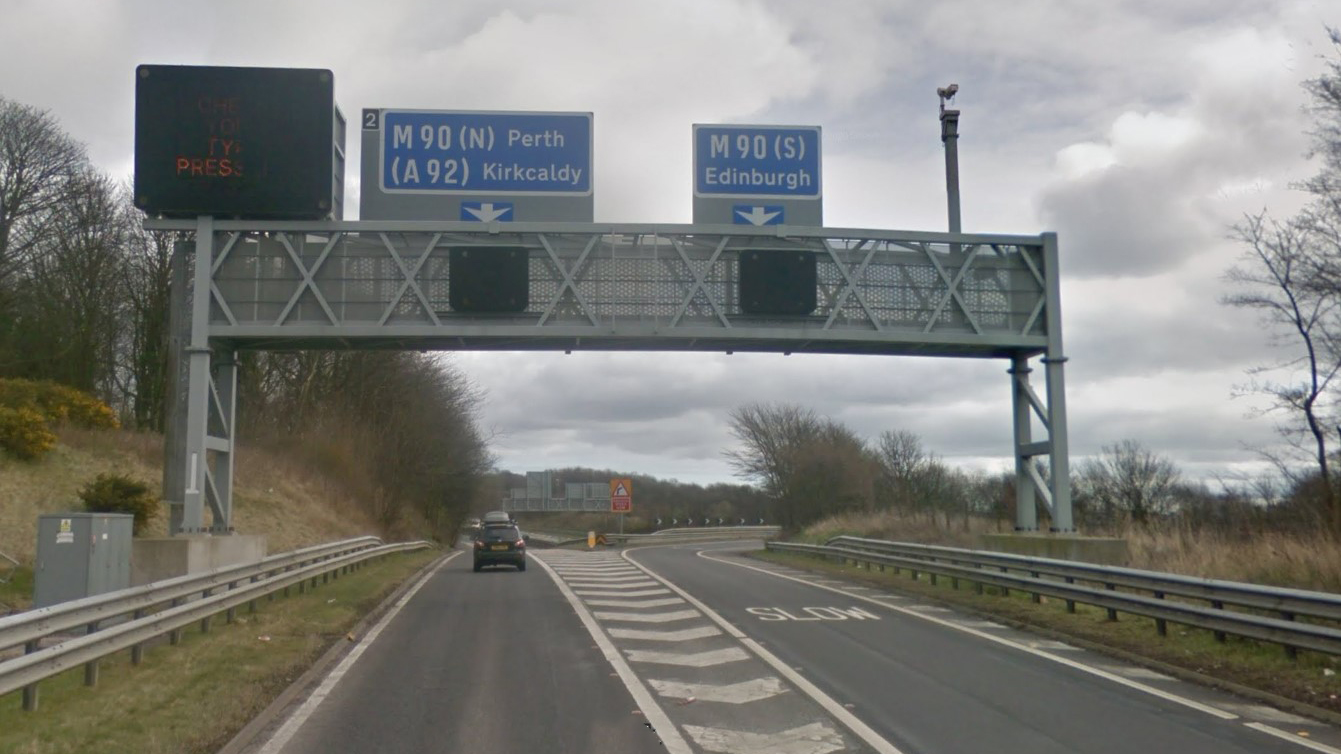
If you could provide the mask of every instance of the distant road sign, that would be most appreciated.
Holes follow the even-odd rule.
[[[625,513],[631,512],[632,484],[631,479],[625,478],[610,479],[611,512]]]
[[[694,167],[694,220],[695,224],[800,225],[822,225],[821,153],[821,129],[816,126],[715,125],[695,124],[693,128]],[[749,198],[769,202],[741,203]]]
[[[592,113],[559,112],[512,112],[372,109],[363,111],[363,148],[360,214],[362,219],[592,222],[593,180]],[[490,217],[506,205],[513,209]]]

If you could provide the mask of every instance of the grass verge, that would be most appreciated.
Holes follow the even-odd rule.
[[[60,754],[91,751],[148,754],[184,754],[215,752],[336,641],[343,641],[351,627],[407,578],[442,554],[435,549],[389,556],[301,595],[294,589],[288,599],[278,595],[272,603],[262,599],[257,612],[249,615],[243,606],[232,626],[217,616],[208,635],[194,627],[184,630],[181,644],[174,647],[162,642],[148,648],[141,666],[131,666],[128,651],[103,660],[97,688],[84,688],[82,667],[41,683],[38,711],[22,712],[19,692],[0,698],[0,751],[16,754]]]
[[[0,617],[6,615],[8,611],[28,609],[31,605],[33,589],[33,569],[23,566],[15,567],[8,581],[0,583]],[[9,572],[8,563],[0,560],[0,578]]]
[[[1158,636],[1154,620],[1121,613],[1117,621],[1108,621],[1105,609],[1077,604],[1075,614],[1066,612],[1065,601],[1044,597],[1036,604],[1027,593],[1014,590],[1004,597],[995,587],[988,587],[978,596],[972,585],[962,581],[956,591],[949,577],[940,577],[933,586],[925,572],[915,581],[906,569],[900,574],[833,562],[825,559],[793,553],[758,551],[748,554],[762,560],[831,575],[930,600],[1064,640],[1070,640],[1100,651],[1237,692],[1256,691],[1278,703],[1291,702],[1325,712],[1327,718],[1341,719],[1341,658],[1300,651],[1296,660],[1289,660],[1280,646],[1230,636],[1221,644],[1211,632],[1170,623],[1167,637]],[[1295,707],[1306,714],[1312,710]]]

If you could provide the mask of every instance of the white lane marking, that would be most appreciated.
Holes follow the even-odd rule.
[[[447,556],[436,566],[423,576],[399,598],[374,626],[322,681],[319,685],[259,750],[257,754],[277,754],[283,749],[316,709],[329,695],[337,684],[361,656],[376,640],[382,631],[427,582],[453,559],[462,553],[458,551]]]
[[[721,635],[721,630],[714,626],[702,626],[685,629],[673,630],[606,628],[607,632],[614,638],[657,641],[680,642]]]
[[[762,734],[753,732],[685,725],[684,729],[697,744],[706,751],[727,754],[826,754],[844,749],[845,745],[842,738],[835,730],[820,722],[772,734]]]
[[[719,614],[681,588],[647,568],[632,558],[630,550],[625,550],[622,557],[665,585],[701,611],[773,668],[796,687],[817,703],[827,712],[854,733],[879,754],[904,754],[901,750],[886,740],[852,713],[757,642],[750,638]],[[866,599],[856,595],[850,595],[858,599]]]
[[[785,693],[787,690],[780,679],[775,677],[766,677],[730,684],[718,685],[703,683],[686,683],[653,679],[648,679],[648,683],[662,696],[672,698],[734,704],[742,704],[769,698]]]
[[[616,621],[650,623],[665,623],[702,617],[701,613],[692,609],[687,609],[660,613],[639,613],[600,611],[593,612],[596,618],[603,621]]]
[[[1333,747],[1310,740],[1262,723],[1251,722],[1253,723],[1245,723],[1245,727],[1249,728],[1298,745],[1302,747],[1327,754],[1341,754],[1341,750]]]
[[[639,597],[666,594],[671,593],[666,589],[657,588],[655,589],[643,589],[631,591],[627,591],[586,589],[576,589],[575,594],[587,597]]]
[[[545,569],[560,591],[570,604],[606,659],[612,666],[628,690],[647,721],[651,724],[667,751],[673,754],[693,754],[692,750],[652,695],[642,683],[611,641],[603,632],[594,618],[574,593],[553,570],[549,564],[541,560],[540,565]]]
[[[630,573],[621,572],[613,574],[608,574],[597,572],[584,571],[580,572],[564,571],[556,569],[559,574],[571,580],[573,579],[596,580],[606,582],[616,582],[631,581],[645,579],[645,575],[636,572]]]
[[[749,659],[749,655],[743,650],[735,646],[722,649],[695,653],[682,653],[641,650],[625,650],[630,662],[651,663],[697,668],[710,667]]]
[[[775,573],[747,564],[712,557],[699,550],[697,556],[710,561],[756,571],[845,595],[851,598],[870,602],[904,614],[1030,654],[1113,682],[1205,713],[1226,720],[1238,720],[1238,715],[1122,677],[1116,674],[999,636],[974,629],[952,620],[944,619],[902,606],[883,603],[875,599],[814,583],[801,578]]]
[[[589,599],[586,603],[592,606],[626,608],[644,608],[661,607],[684,604],[684,600],[677,597],[643,600],[607,599]]]

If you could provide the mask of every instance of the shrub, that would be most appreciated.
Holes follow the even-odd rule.
[[[128,513],[134,515],[133,531],[135,535],[143,534],[151,521],[157,516],[159,509],[159,500],[150,494],[148,486],[121,474],[103,473],[87,484],[78,493],[86,509],[91,512],[116,513]]]
[[[49,381],[36,381],[16,379],[0,379],[0,407],[16,408],[25,407],[38,411],[50,422],[67,421],[79,427],[90,429],[113,429],[120,426],[115,413],[111,407],[94,397],[74,388]]]
[[[29,407],[8,408],[0,405],[0,447],[15,457],[24,460],[35,460],[55,448],[56,438],[49,428],[44,415]]]

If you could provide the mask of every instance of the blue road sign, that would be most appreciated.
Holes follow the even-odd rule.
[[[818,199],[821,195],[821,155],[819,127],[706,125],[697,123],[694,127],[694,191],[696,196],[704,196]]]
[[[785,211],[783,205],[732,205],[732,218],[733,224],[738,224],[759,226],[770,225],[780,225],[785,223]]]
[[[514,204],[510,202],[492,202],[462,201],[460,207],[460,220],[467,221],[492,222],[496,221],[509,222],[514,220]]]
[[[380,187],[386,193],[416,193],[533,194],[559,196],[590,195],[592,191],[592,118],[590,113],[541,113],[389,110],[382,110]]]

